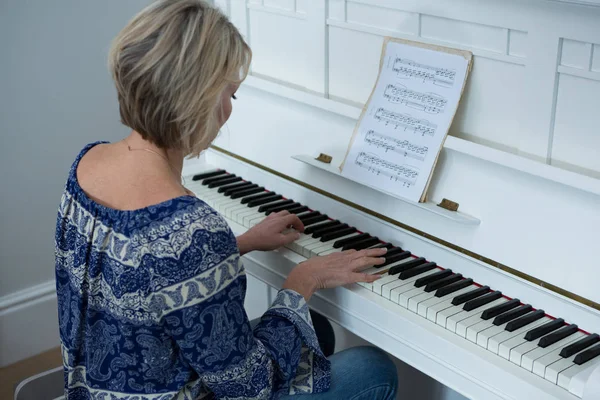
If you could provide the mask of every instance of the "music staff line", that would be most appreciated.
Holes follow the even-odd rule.
[[[377,148],[383,148],[385,152],[392,151],[405,156],[416,160],[423,161],[428,153],[428,146],[419,146],[414,144],[407,140],[398,139],[376,132],[373,130],[369,130],[366,134],[364,140],[367,144]]]
[[[423,82],[430,81],[434,84],[445,87],[452,87],[454,84],[456,76],[456,71],[450,69],[432,66],[415,62],[411,60],[400,57],[396,57],[393,63],[392,70],[401,78],[413,78],[422,79]]]
[[[433,114],[438,114],[444,112],[446,106],[448,101],[444,97],[434,93],[423,93],[409,89],[402,85],[398,85],[388,84],[385,88],[383,96],[390,102],[404,104],[409,107]]]
[[[437,129],[437,125],[425,119],[420,119],[413,117],[408,114],[403,114],[390,111],[381,107],[377,109],[373,118],[385,124],[386,126],[391,125],[395,126],[395,129],[402,128],[406,130],[413,130],[414,133],[424,135],[434,136]]]
[[[388,177],[392,181],[402,183],[403,187],[409,187],[415,184],[419,175],[418,169],[405,165],[403,166],[384,160],[373,154],[364,152],[360,152],[355,160],[355,164],[373,173],[378,176],[382,175]]]

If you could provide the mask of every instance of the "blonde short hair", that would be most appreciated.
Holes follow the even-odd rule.
[[[116,85],[122,123],[140,133],[143,138],[162,148],[183,150],[186,155],[197,155],[209,146],[219,132],[221,95],[228,84],[239,84],[245,79],[251,59],[251,51],[239,32],[223,13],[203,0],[159,0],[146,8],[133,18],[114,40],[109,54],[109,66]]]

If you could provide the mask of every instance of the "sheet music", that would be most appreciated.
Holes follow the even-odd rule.
[[[414,45],[407,41],[388,40],[383,49],[378,80],[356,128],[342,168],[342,175],[380,190],[413,201],[422,201],[433,169],[458,105],[467,75],[471,53],[459,51],[435,50],[423,44]]]

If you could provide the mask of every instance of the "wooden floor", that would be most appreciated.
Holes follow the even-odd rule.
[[[15,386],[21,381],[26,378],[36,374],[62,365],[62,361],[61,357],[60,348],[57,348],[0,369],[0,400],[9,400],[13,399]]]

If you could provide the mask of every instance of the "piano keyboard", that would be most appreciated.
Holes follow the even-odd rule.
[[[357,250],[374,247],[387,247],[385,264],[369,268],[365,272],[383,276],[373,283],[358,283],[363,287],[449,331],[524,369],[537,376],[563,388],[580,398],[588,373],[600,363],[600,335],[581,331],[576,324],[568,324],[561,318],[555,318],[518,299],[509,298],[500,291],[478,283],[456,271],[445,269],[434,262],[393,244],[384,242],[377,237],[269,190],[264,187],[223,170],[214,170],[194,175],[188,188],[226,218],[250,229],[271,213],[285,210],[298,215],[306,229],[299,239],[286,247],[307,258],[325,255],[350,249]]]

